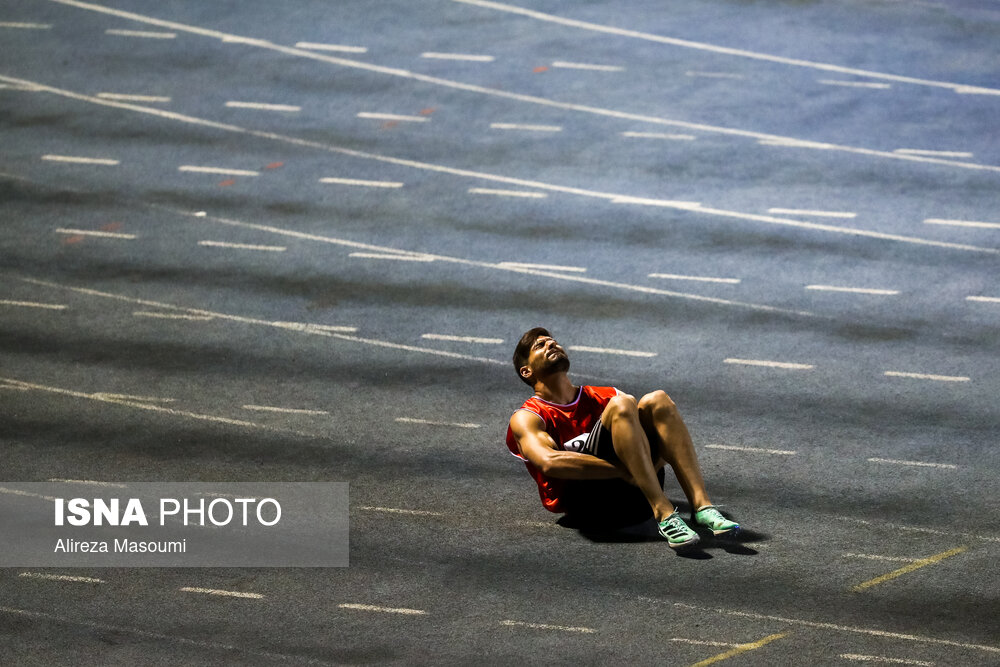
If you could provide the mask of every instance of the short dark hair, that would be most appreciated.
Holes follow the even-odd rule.
[[[520,373],[520,369],[527,364],[528,359],[532,346],[537,338],[541,336],[552,337],[548,330],[542,327],[535,327],[524,333],[515,348],[513,356],[513,364],[518,377],[524,382],[530,386],[534,386],[532,381],[523,377]]]

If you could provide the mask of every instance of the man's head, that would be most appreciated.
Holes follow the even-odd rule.
[[[521,380],[533,388],[539,378],[555,373],[569,371],[570,361],[565,352],[552,337],[547,329],[540,327],[536,327],[528,331],[523,335],[515,348],[513,362],[516,371]]]

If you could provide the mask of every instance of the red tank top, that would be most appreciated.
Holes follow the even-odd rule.
[[[551,436],[561,450],[578,451],[601,416],[610,399],[619,393],[615,387],[580,386],[575,401],[565,405],[552,403],[535,396],[529,397],[519,409],[534,413],[543,420],[546,432]],[[547,477],[521,454],[519,446],[511,428],[507,427],[506,444],[513,455],[525,462],[528,472],[537,483],[542,504],[549,512],[562,512],[560,496],[565,480]]]

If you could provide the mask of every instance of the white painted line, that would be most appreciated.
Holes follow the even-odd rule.
[[[8,384],[5,382],[0,381],[0,390],[9,391],[28,391],[28,388],[16,385]]]
[[[270,323],[274,326],[297,331],[302,331],[310,333],[317,333],[321,334],[334,332],[345,333],[353,333],[357,331],[357,327],[337,325],[327,325],[310,323],[288,322],[277,321]]]
[[[558,68],[595,71],[614,72],[624,71],[625,67],[616,66],[569,62],[561,61],[556,61],[550,64],[554,68]]]
[[[263,110],[289,112],[296,112],[301,111],[301,106],[292,105],[254,102],[237,101],[226,101],[225,106],[231,108],[238,108],[258,110]]]
[[[236,176],[258,176],[259,172],[251,170],[244,170],[227,168],[211,167],[188,165],[183,165],[178,167],[178,171],[184,172],[201,173]]]
[[[160,96],[111,93],[107,92],[97,93],[97,98],[105,99],[129,102],[154,103],[167,103],[171,101],[171,97]]]
[[[157,39],[173,39],[177,37],[176,33],[170,32],[159,32],[141,31],[117,29],[109,29],[104,32],[109,35]]]
[[[319,183],[336,184],[382,188],[401,188],[404,184],[403,182],[367,180],[330,177],[320,178]]]
[[[696,139],[696,135],[684,134],[663,133],[649,132],[625,131],[620,134],[625,137],[636,138],[644,138],[669,140],[692,141]]]
[[[1000,298],[996,297],[978,296],[967,296],[965,300],[970,301],[979,302],[996,303],[1000,303]]]
[[[699,202],[676,200],[670,200],[646,198],[627,196],[615,196],[611,198],[611,203],[618,204],[632,204],[653,206],[674,208],[688,210],[700,210],[701,205]]]
[[[670,641],[675,642],[703,646],[734,648],[741,646],[740,644],[727,643],[721,642],[697,640],[682,638],[671,638]]]
[[[313,50],[339,52],[363,54],[369,50],[365,47],[361,47],[345,45],[307,42],[297,42],[295,45],[296,48]]]
[[[796,451],[792,450],[766,449],[749,447],[712,444],[709,444],[704,447],[711,449],[738,451],[753,453],[760,453],[776,455],[796,455]]]
[[[792,209],[781,208],[770,208],[767,212],[773,214],[796,215],[814,217],[821,217],[842,218],[849,219],[854,218],[858,215],[853,212],[827,211],[821,210]]]
[[[471,429],[481,428],[481,424],[471,423],[457,423],[434,421],[416,418],[400,417],[393,420],[400,423],[407,423],[424,425],[441,426],[460,428]]]
[[[446,516],[444,513],[420,510],[367,506],[360,506],[358,509],[369,511],[375,511],[388,513],[422,516]]]
[[[892,152],[899,154],[934,157],[951,158],[971,158],[975,155],[971,152],[951,151],[923,150],[920,149],[897,149]]]
[[[1000,229],[1000,223],[996,222],[966,221],[930,218],[923,220],[925,224],[943,225],[965,227],[995,229]]]
[[[102,238],[108,238],[124,240],[133,240],[138,237],[133,234],[107,232],[97,231],[83,230],[67,228],[58,228],[54,231],[57,233],[69,235],[97,237]]]
[[[429,59],[453,60],[462,61],[485,62],[491,62],[495,60],[494,56],[486,55],[465,54],[455,53],[425,52],[419,57]]]
[[[858,288],[824,285],[807,285],[804,289],[818,291],[824,291],[841,292],[874,295],[898,295],[900,291],[885,289]]]
[[[54,304],[31,302],[8,300],[0,300],[0,305],[20,307],[25,307],[42,309],[61,310],[65,309],[69,306],[58,304]]]
[[[476,194],[482,194],[508,197],[531,198],[537,198],[539,199],[548,197],[546,193],[525,191],[509,190],[481,188],[469,188],[467,193]]]
[[[654,357],[658,354],[654,352],[636,351],[616,349],[592,347],[586,346],[573,345],[566,348],[572,351],[588,352],[615,355],[635,357]]]
[[[214,319],[210,316],[193,315],[178,313],[168,313],[144,311],[134,311],[132,316],[160,319],[185,320],[196,321],[206,321]]]
[[[50,574],[30,572],[21,572],[18,576],[22,578],[27,578],[54,581],[88,583],[105,583],[104,580],[90,577],[61,575]]]
[[[427,122],[431,119],[425,116],[402,115],[396,114],[372,112],[359,112],[355,117],[366,119],[387,120],[392,121],[415,122]]]
[[[176,401],[172,398],[140,396],[102,392],[94,392],[91,396],[97,399],[104,399],[114,401],[130,401],[144,403],[168,403]]]
[[[592,634],[598,632],[594,629],[585,627],[564,626],[509,620],[503,620],[499,623],[504,626],[515,627],[525,627],[533,629],[551,630]]]
[[[405,255],[399,254],[377,253],[354,252],[349,254],[349,257],[368,259],[377,259],[403,261],[426,262],[431,262],[435,261],[435,257],[427,255]]]
[[[842,556],[847,557],[871,560],[893,562],[916,562],[921,559],[912,558],[876,555],[865,554],[845,553]]]
[[[55,501],[56,497],[47,496],[15,489],[11,489],[4,487],[0,487],[0,493],[25,497],[37,498],[49,501]]]
[[[261,594],[244,592],[231,591],[193,587],[183,587],[179,589],[182,592],[187,592],[204,594],[228,597],[242,598],[247,599],[263,599],[265,596]]]
[[[839,657],[847,660],[867,662],[873,662],[887,664],[894,664],[909,665],[921,667],[933,667],[936,663],[925,661],[875,656],[856,654],[840,654]]]
[[[424,339],[448,341],[481,344],[501,344],[505,341],[499,338],[487,338],[468,336],[449,335],[429,333],[426,333],[421,336]]]
[[[535,269],[549,271],[572,272],[579,273],[583,273],[588,270],[584,267],[580,267],[561,265],[554,265],[513,262],[501,262],[496,265],[504,268],[525,269]]]
[[[954,92],[960,94],[973,94],[996,95],[1000,95],[1000,90],[994,89],[971,86],[965,86],[959,85],[954,88]]]
[[[890,89],[892,84],[875,82],[865,82],[841,80],[820,79],[819,83],[826,85],[849,87],[873,89]]]
[[[804,370],[808,370],[816,367],[811,364],[794,363],[762,360],[756,360],[732,358],[726,358],[723,363],[778,368],[785,369]]]
[[[52,28],[52,24],[45,24],[21,22],[0,22],[0,28],[27,29],[36,29],[43,30]]]
[[[562,131],[562,126],[540,125],[526,124],[504,123],[491,123],[490,127],[493,129],[510,130],[517,130],[537,132],[558,132]]]
[[[41,160],[67,163],[84,164],[114,166],[120,164],[118,160],[103,158],[93,158],[74,156],[52,155],[50,154],[41,156]]]
[[[401,614],[406,615],[425,615],[429,613],[423,610],[404,608],[392,608],[365,604],[349,603],[338,604],[338,608],[346,609],[350,609],[366,611]]]
[[[898,460],[879,458],[869,458],[868,461],[875,463],[883,463],[903,465],[922,467],[929,467],[947,469],[957,469],[958,465],[952,464],[931,463],[923,462]]]
[[[950,382],[969,382],[971,378],[963,376],[947,376],[930,374],[926,374],[906,372],[887,371],[883,374],[890,377],[899,377],[937,381]]]
[[[57,478],[50,478],[46,481],[60,483],[66,483],[86,485],[114,488],[127,488],[126,484],[110,482],[90,480],[81,480]]]
[[[688,71],[684,74],[689,77],[715,78],[728,79],[745,79],[744,75],[734,73],[718,72],[696,71]]]
[[[282,413],[294,414],[313,415],[329,415],[328,411],[322,410],[287,408],[248,404],[240,406],[244,409],[254,411],[258,411]]]
[[[647,276],[653,278],[691,281],[731,284],[739,284],[742,279],[708,277],[683,275],[659,273],[652,273]]]
[[[197,243],[202,246],[215,247],[234,249],[240,249],[260,251],[280,252],[284,252],[287,248],[283,246],[256,245],[206,240],[202,240]]]

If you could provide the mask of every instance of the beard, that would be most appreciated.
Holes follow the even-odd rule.
[[[554,359],[547,360],[544,366],[540,369],[543,374],[548,375],[561,372],[568,372],[570,365],[570,360],[565,354],[561,354]]]

